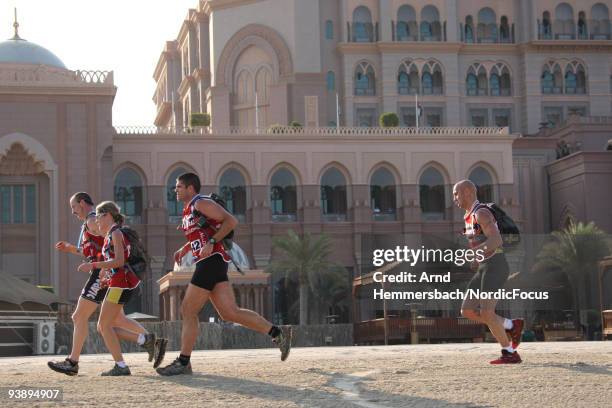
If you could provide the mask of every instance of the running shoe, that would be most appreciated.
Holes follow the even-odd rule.
[[[272,340],[279,348],[281,352],[281,361],[285,361],[290,353],[292,337],[292,327],[290,326],[280,327],[281,334],[276,337]]]
[[[177,357],[171,364],[164,367],[158,368],[156,370],[157,373],[163,376],[170,376],[186,374],[190,375],[194,372],[192,372],[191,362],[184,366]]]
[[[72,362],[69,358],[64,359],[66,360],[60,361],[48,361],[48,367],[53,370],[57,372],[65,374],[71,376],[78,375],[78,362],[74,364]]]
[[[115,364],[113,368],[107,371],[101,373],[101,376],[130,376],[131,374],[130,370],[127,366],[122,368]]]
[[[490,364],[517,364],[522,362],[522,361],[518,353],[518,352],[515,351],[512,353],[504,349],[502,349],[502,353],[501,357],[495,360],[490,361]]]
[[[513,325],[511,329],[506,331],[512,342],[512,346],[515,350],[520,344],[524,326],[524,319],[513,319],[512,322]]]
[[[168,343],[168,339],[162,338],[158,338],[155,343],[154,362],[153,368],[157,368],[163,361],[165,355],[166,349]]]
[[[141,346],[141,348],[145,349],[148,353],[148,362],[152,362],[155,356],[156,346],[156,341],[157,341],[155,333],[149,333],[145,334],[145,341]]]

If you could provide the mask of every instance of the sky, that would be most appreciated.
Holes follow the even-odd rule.
[[[20,37],[43,46],[59,57],[70,70],[112,70],[117,91],[113,108],[113,125],[153,125],[156,109],[152,99],[155,89],[153,74],[155,67],[166,41],[175,40],[189,8],[197,8],[198,0],[105,0],[101,1],[83,0],[0,0],[0,41],[11,38],[13,34],[14,8],[17,7]]]

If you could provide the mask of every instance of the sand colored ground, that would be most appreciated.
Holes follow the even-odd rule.
[[[127,354],[125,358],[133,372],[131,377],[100,377],[98,373],[112,367],[110,355],[87,355],[82,357],[79,376],[69,377],[50,371],[46,365],[47,357],[0,358],[0,387],[62,387],[64,392],[62,406],[179,407],[406,407],[612,407],[612,342],[578,342],[573,343],[525,343],[520,346],[524,364],[509,366],[490,366],[487,361],[497,356],[498,350],[494,344],[461,344],[373,347],[295,348],[285,363],[280,362],[278,351],[273,349],[209,351],[196,351],[192,357],[194,372],[193,376],[160,377],[152,370],[143,353]],[[45,402],[16,403],[3,396],[0,400],[1,407],[54,406],[58,404]],[[168,352],[165,363],[171,362],[176,356],[176,352]]]

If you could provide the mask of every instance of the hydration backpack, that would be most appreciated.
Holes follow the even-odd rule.
[[[520,242],[520,231],[513,219],[502,209],[497,204],[490,202],[492,203],[480,203],[474,212],[475,212],[481,208],[487,208],[493,215],[495,219],[505,247],[510,247],[517,246]]]
[[[124,235],[130,246],[129,257],[126,263],[131,270],[141,279],[146,273],[150,258],[146,249],[137,232],[129,226],[121,226],[119,229]]]
[[[234,230],[232,230],[221,240],[225,250],[229,252],[232,249],[233,245]],[[219,205],[228,212],[226,202],[221,197],[214,193],[213,193],[208,196],[204,196],[204,197],[212,200]],[[199,228],[205,228],[210,226],[206,217],[198,211],[194,209],[193,214],[200,217]]]

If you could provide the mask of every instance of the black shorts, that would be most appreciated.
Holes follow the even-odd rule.
[[[509,276],[509,267],[504,253],[498,253],[489,258],[478,265],[477,272],[468,284],[467,289],[478,290],[486,292],[493,292],[503,288]]]
[[[220,254],[214,254],[196,263],[196,268],[191,280],[191,284],[209,291],[212,291],[217,283],[228,281],[228,277],[227,273],[228,269],[228,264]]]
[[[90,272],[90,276],[88,280],[82,290],[81,297],[87,300],[100,304],[103,300],[106,295],[107,288],[101,288],[100,285],[100,278],[99,280],[100,269],[95,269]]]

